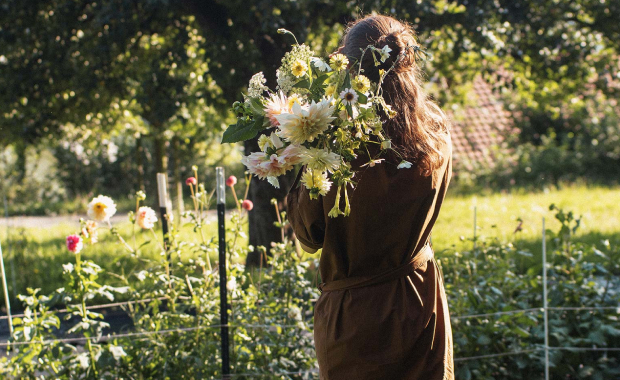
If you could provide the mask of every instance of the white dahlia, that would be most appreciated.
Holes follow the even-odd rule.
[[[149,229],[153,228],[158,219],[154,210],[149,207],[143,206],[138,209],[136,221],[139,226],[144,229]]]
[[[116,206],[114,202],[110,197],[100,195],[97,197],[93,198],[89,204],[87,213],[90,218],[99,221],[104,222],[109,220],[116,212]]]
[[[330,104],[329,100],[324,100],[318,103],[313,101],[310,105],[302,106],[296,102],[292,105],[291,113],[285,113],[275,116],[277,120],[280,124],[279,129],[280,129],[279,136],[284,138],[291,143],[299,145],[307,141],[311,142],[318,136],[327,129],[331,121],[336,118],[332,116],[335,107]]]
[[[337,153],[330,152],[326,149],[314,148],[301,148],[301,163],[305,165],[310,169],[322,172],[327,171],[332,172],[337,169],[340,164],[341,158]]]

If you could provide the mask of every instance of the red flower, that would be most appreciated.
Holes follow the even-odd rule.
[[[81,237],[77,235],[73,234],[75,235],[69,235],[66,239],[66,244],[69,251],[73,253],[78,253],[82,250],[83,246],[83,242]]]
[[[226,181],[226,185],[230,187],[234,186],[237,182],[237,178],[234,176],[232,175],[228,177]]]
[[[253,202],[251,200],[247,200],[247,199],[242,202],[242,208],[243,208],[248,211],[252,210],[253,208]]]
[[[190,177],[186,179],[186,185],[196,185],[197,183],[197,179],[194,177]]]

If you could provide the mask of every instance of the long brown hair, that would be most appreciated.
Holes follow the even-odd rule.
[[[379,69],[387,70],[393,65],[399,54],[403,54],[394,67],[387,75],[382,83],[383,95],[386,101],[397,113],[394,118],[384,120],[384,131],[392,141],[394,149],[404,157],[416,164],[422,174],[428,175],[443,164],[444,159],[441,149],[446,142],[449,125],[446,115],[429,97],[422,87],[422,72],[416,61],[416,52],[407,46],[418,46],[412,29],[408,24],[387,16],[371,15],[352,22],[348,27],[343,39],[341,53],[346,55],[353,62],[359,62],[364,48],[371,44],[380,49],[387,45],[391,49],[390,57],[377,67],[368,51],[364,56],[361,65],[364,75],[377,84],[379,80]]]

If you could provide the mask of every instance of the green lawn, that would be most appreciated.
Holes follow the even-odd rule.
[[[477,234],[479,239],[496,238],[506,242],[512,242],[535,253],[537,258],[540,252],[542,217],[546,217],[548,229],[557,230],[559,225],[548,208],[551,203],[582,216],[582,227],[577,235],[577,239],[589,244],[598,244],[603,239],[609,239],[616,245],[620,243],[620,188],[611,188],[575,186],[541,193],[492,194],[487,196],[463,196],[448,194],[433,233],[433,244],[438,256],[450,254],[453,250],[470,249],[472,245],[474,206],[477,210]],[[41,288],[45,294],[62,285],[62,264],[74,260],[65,247],[65,236],[77,232],[79,224],[72,225],[62,224],[52,229],[30,228],[26,229],[12,228],[10,241],[6,239],[6,229],[2,228],[0,234],[11,295],[25,292],[26,287]],[[145,266],[144,260],[160,260],[159,251],[154,241],[145,246],[139,256],[129,254],[105,228],[100,230],[100,243],[84,248],[83,256],[94,261],[106,269],[118,273]],[[180,238],[185,241],[199,243],[199,236],[193,233],[189,225],[181,229]],[[130,245],[134,244],[131,234],[131,225],[127,222],[117,226]],[[153,237],[150,231],[138,231],[136,242],[137,246]],[[205,226],[206,238],[216,237],[217,228],[215,222]],[[523,220],[522,231],[514,233],[519,218]],[[213,251],[210,256],[213,264],[217,259],[217,252]],[[157,230],[157,235],[161,240],[161,232]],[[241,244],[248,244],[244,238]]]
[[[447,249],[455,248],[459,249],[471,249],[474,226],[474,207],[476,211],[477,238],[498,238],[502,241],[525,244],[532,243],[540,243],[542,234],[542,217],[546,219],[546,228],[556,232],[561,224],[553,217],[555,213],[549,210],[549,205],[554,204],[567,212],[572,210],[576,217],[582,216],[582,222],[577,234],[579,240],[588,244],[598,244],[603,237],[620,243],[620,188],[611,188],[578,186],[537,193],[493,194],[486,196],[454,196],[448,193],[432,235],[434,246],[437,252]],[[519,224],[518,218],[522,220],[522,231],[515,233],[515,229]]]

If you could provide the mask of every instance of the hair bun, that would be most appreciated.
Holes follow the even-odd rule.
[[[374,45],[377,49],[383,49],[386,45],[391,49],[390,56],[379,67],[383,69],[388,69],[394,65],[394,72],[400,72],[405,71],[410,68],[415,64],[415,54],[407,47],[416,43],[415,39],[408,29],[402,29],[379,37]]]

